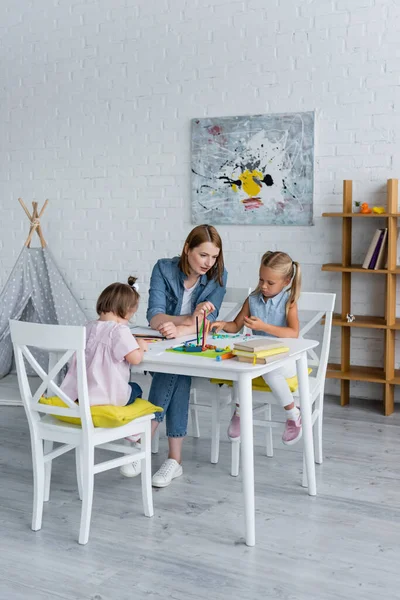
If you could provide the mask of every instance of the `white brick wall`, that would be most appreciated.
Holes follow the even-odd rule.
[[[237,0],[78,0],[27,2],[23,0],[3,0],[0,9],[2,57],[2,131],[0,151],[1,210],[0,235],[0,287],[4,284],[26,236],[29,225],[16,199],[21,195],[25,201],[51,199],[43,221],[44,233],[64,274],[86,310],[93,316],[96,297],[104,286],[131,273],[137,274],[144,291],[156,258],[177,254],[190,228],[190,118],[196,117],[307,110],[317,110],[315,197],[315,226],[311,228],[221,227],[230,285],[255,284],[260,256],[267,248],[286,250],[304,266],[304,289],[340,292],[340,276],[321,272],[320,263],[340,260],[340,224],[319,217],[325,209],[340,209],[343,177],[355,180],[355,197],[374,203],[384,202],[385,179],[400,176],[399,157],[400,53],[398,49],[400,6],[391,0]],[[353,278],[354,312],[381,311],[383,298],[382,277]],[[382,359],[382,333],[362,331],[354,334],[353,361],[372,365]],[[359,225],[353,254],[361,260],[373,228]],[[352,394],[367,397],[379,393],[379,387],[354,385]],[[340,336],[333,332],[332,359],[340,357]],[[138,319],[143,321],[147,297],[144,292]],[[329,382],[329,391],[338,391],[337,383]]]

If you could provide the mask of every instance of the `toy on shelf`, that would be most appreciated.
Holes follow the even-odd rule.
[[[375,206],[372,208],[372,212],[376,214],[384,214],[385,212],[385,211],[384,207],[379,206]]]
[[[368,204],[368,203],[365,202],[361,204],[360,211],[361,214],[370,214],[372,211]]]
[[[355,316],[349,313],[346,314],[346,319],[348,323],[351,323],[355,321]]]

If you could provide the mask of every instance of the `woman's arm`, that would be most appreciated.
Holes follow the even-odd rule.
[[[154,329],[158,329],[160,325],[161,325],[167,321],[176,325],[190,324],[191,315],[176,316],[168,315],[166,312],[166,297],[167,291],[164,277],[160,269],[159,263],[156,263],[153,269],[150,282],[149,297],[147,315],[147,319],[150,325]]]
[[[177,325],[170,320],[172,318],[166,315],[166,321],[159,324],[157,328],[164,337],[168,339],[171,339],[195,333],[196,329],[195,324],[194,326],[192,322],[188,325],[183,324],[181,325]]]
[[[226,291],[227,275],[227,271],[225,270],[222,277],[222,281],[223,285],[222,286],[218,285],[210,294],[206,299],[209,302],[214,306],[214,310],[207,314],[207,321],[213,322],[216,320],[220,310]]]
[[[263,331],[275,337],[290,338],[298,338],[299,332],[299,324],[297,304],[295,302],[289,309],[287,319],[287,327],[282,327],[276,326],[265,323],[259,318],[251,316],[245,319],[245,325],[253,330]]]
[[[191,315],[186,315],[174,316],[168,315],[164,313],[159,313],[153,317],[150,321],[150,327],[153,329],[158,329],[160,325],[168,321],[172,323],[176,326],[183,326],[187,325],[189,326],[193,326]]]

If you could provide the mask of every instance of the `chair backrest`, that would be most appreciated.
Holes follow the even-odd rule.
[[[252,288],[250,287],[237,288],[231,287],[227,287],[220,313],[218,318],[226,321],[230,321],[234,319],[237,315],[242,307],[243,304],[251,292]],[[230,306],[225,308],[227,308],[228,312],[224,312],[224,308],[225,304]]]
[[[81,418],[83,432],[93,429],[93,424],[90,411],[85,359],[86,333],[85,327],[38,324],[34,323],[10,320],[10,330],[16,363],[19,386],[22,399],[30,426],[35,427],[41,422],[41,413]],[[75,353],[77,368],[77,380],[79,404],[75,402],[76,398],[71,398],[61,390],[57,383],[57,376]],[[53,360],[49,360],[49,368],[47,373],[38,363],[29,348],[38,348],[53,354]],[[67,403],[66,408],[40,404],[39,400],[47,389]],[[27,373],[27,364],[31,367],[42,380],[36,392],[32,394]]]
[[[301,327],[299,337],[308,337],[307,334],[318,324],[323,324],[322,339],[320,345],[320,353],[319,357],[313,349],[309,351],[310,360],[308,365],[317,367],[317,371],[316,378],[320,381],[324,381],[327,368],[331,338],[332,320],[336,294],[331,293],[301,292],[298,302],[298,308],[301,320],[304,313],[312,312],[313,316],[305,323]]]

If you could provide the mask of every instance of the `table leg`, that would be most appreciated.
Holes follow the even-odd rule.
[[[315,466],[314,457],[314,450],[312,426],[312,408],[310,398],[308,371],[307,353],[303,352],[300,357],[296,362],[299,388],[299,393],[303,432],[303,438],[305,463],[308,485],[308,491],[309,495],[316,496],[316,490]]]
[[[255,546],[255,512],[254,489],[254,459],[253,436],[252,390],[252,380],[248,374],[243,374],[239,376],[238,387],[240,407],[241,435],[241,450],[245,517],[245,540],[247,546]]]

